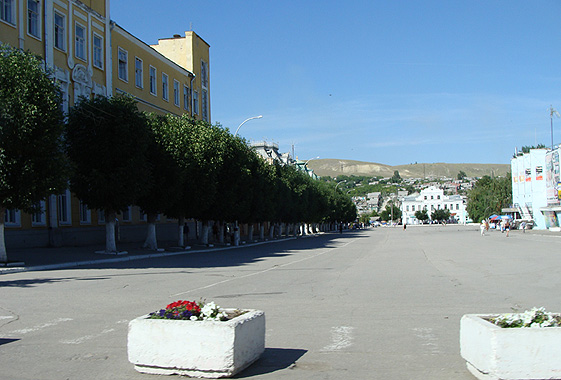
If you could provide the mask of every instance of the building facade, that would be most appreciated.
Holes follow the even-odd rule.
[[[187,114],[210,122],[210,78],[209,45],[192,31],[185,32],[185,38],[177,35],[169,39],[159,40],[159,45],[151,46],[141,41],[110,19],[110,0],[0,0],[0,42],[31,52],[43,58],[46,67],[51,70],[61,89],[63,100],[62,108],[66,112],[83,97],[129,95],[137,100],[139,109],[143,111],[179,115]],[[67,190],[61,194],[53,195],[41,202],[41,212],[31,215],[15,210],[7,210],[5,219],[7,247],[90,244],[104,240],[104,219],[102,210],[90,210]],[[118,216],[121,227],[130,226],[129,233],[145,223],[146,217],[137,206],[132,205]],[[136,239],[124,229],[121,235],[123,240]],[[160,222],[164,224],[168,221],[163,215]],[[177,48],[169,48],[170,44]]]
[[[443,190],[434,186],[431,186],[420,191],[421,193],[403,197],[401,203],[402,221],[407,224],[422,224],[415,216],[416,211],[426,210],[429,217],[430,218],[432,212],[439,209],[445,209],[449,210],[451,218],[456,220],[458,223],[465,224],[467,220],[466,204],[466,200],[464,196],[456,195],[445,195]]]
[[[533,221],[533,228],[540,229],[559,229],[560,225],[559,221],[561,210],[559,192],[560,186],[559,163],[560,148],[556,147],[555,149],[531,149],[526,153],[518,153],[511,159],[512,191],[512,207],[509,211],[514,212],[516,217],[526,221]]]

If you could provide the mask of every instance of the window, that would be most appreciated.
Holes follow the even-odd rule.
[[[6,209],[5,214],[5,218],[4,222],[6,226],[20,226],[20,216],[21,214],[19,210],[15,209]]]
[[[86,204],[81,201],[80,202],[80,224],[91,224],[91,211],[87,206]]]
[[[195,91],[193,93],[193,112],[194,114],[198,114],[199,105],[198,98],[198,93],[199,92]]]
[[[14,5],[15,0],[0,0],[0,20],[4,21],[13,25],[15,25],[15,3]]]
[[[151,65],[149,69],[150,83],[150,93],[154,95],[157,95],[157,86],[156,69],[152,66]]]
[[[96,34],[94,34],[93,39],[93,65],[98,68],[103,69],[103,38]]]
[[[427,196],[424,196],[424,200],[427,200]]]
[[[456,204],[456,210],[459,210],[459,204]]]
[[[205,88],[209,87],[208,86],[208,65],[206,62],[202,61],[201,62],[201,86]]]
[[[63,193],[58,195],[57,199],[59,214],[59,224],[64,225],[71,225],[71,203],[70,192],[68,189]]]
[[[64,46],[66,45],[65,40],[66,36],[65,32],[66,26],[65,16],[55,12],[54,15],[54,41],[55,47],[61,50],[65,51],[66,47]]]
[[[180,89],[179,85],[180,85],[178,81],[176,80],[174,80],[174,104],[179,107],[180,105],[180,97],[179,93]]]
[[[207,90],[203,89],[202,92],[202,100],[201,98],[202,104],[202,117],[204,121],[208,121],[208,97]]]
[[[105,224],[105,211],[103,210],[98,210],[98,224]]]
[[[122,81],[128,82],[128,66],[127,68],[128,60],[128,52],[120,48],[118,50],[118,75],[119,79],[124,80]]]
[[[190,100],[189,99],[189,86],[188,88],[185,84],[183,90],[183,105],[184,109],[188,111],[189,109]]]
[[[141,88],[143,88],[143,61],[137,57],[135,57],[135,83],[136,87]]]
[[[45,201],[40,201],[35,204],[36,210],[37,211],[31,214],[32,222],[32,226],[42,226],[46,225]]]
[[[437,199],[441,199],[440,194],[439,196],[438,194]]]
[[[168,75],[164,73],[162,73],[162,89],[163,93],[162,96],[165,101],[169,100],[168,87]]]
[[[125,222],[131,222],[131,206],[129,206],[123,211],[122,212],[122,221]]]
[[[40,19],[39,15],[40,9],[38,0],[27,0],[28,19],[27,30],[29,34],[35,37],[40,38]]]
[[[75,56],[83,60],[86,60],[86,38],[85,27],[77,23],[75,25]]]

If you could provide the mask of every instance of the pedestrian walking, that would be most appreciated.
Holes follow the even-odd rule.
[[[509,235],[510,229],[510,222],[508,221],[506,221],[505,224],[506,237],[510,236]]]
[[[526,227],[526,223],[524,220],[521,224],[521,227],[523,231],[524,234],[525,232]]]
[[[484,220],[482,220],[480,224],[480,233],[482,237],[483,235],[484,237],[485,233],[487,227],[486,226],[486,221]]]

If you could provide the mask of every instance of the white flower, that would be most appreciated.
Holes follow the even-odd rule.
[[[198,317],[196,316],[191,316],[190,319],[192,321],[197,321],[198,319]]]

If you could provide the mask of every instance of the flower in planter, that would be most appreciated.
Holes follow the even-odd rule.
[[[178,300],[166,306],[166,308],[149,314],[149,319],[163,319],[186,320],[190,320],[194,321],[203,320],[224,321],[228,319],[228,315],[218,306],[213,302],[208,303],[200,302]]]
[[[521,328],[528,327],[532,328],[551,327],[557,327],[561,326],[561,316],[550,313],[545,311],[545,308],[541,307],[542,308],[532,308],[531,310],[527,310],[523,313],[509,313],[500,315],[497,317],[488,319],[493,323],[504,328]]]

